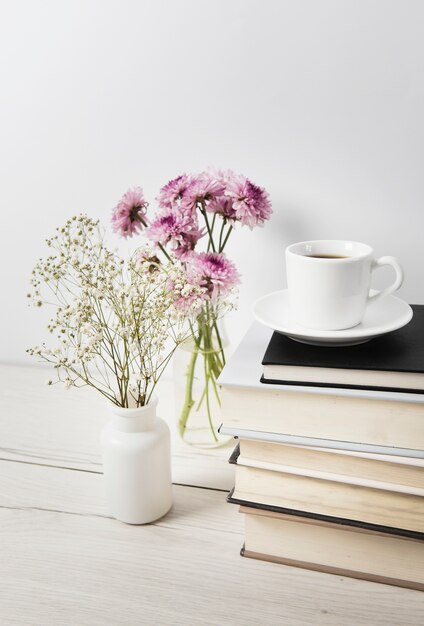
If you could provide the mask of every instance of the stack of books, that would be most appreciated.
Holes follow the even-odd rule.
[[[404,328],[364,344],[347,347],[320,347],[301,344],[254,323],[221,375],[222,421],[221,434],[237,437],[238,443],[229,461],[235,465],[235,486],[227,500],[238,505],[245,518],[245,543],[241,551],[244,556],[416,589],[424,590],[424,306],[415,305],[413,320]]]

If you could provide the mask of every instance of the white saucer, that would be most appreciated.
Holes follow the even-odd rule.
[[[315,330],[297,325],[291,318],[288,295],[288,289],[271,293],[258,299],[254,305],[254,316],[257,321],[266,326],[299,342],[320,346],[348,346],[363,343],[381,335],[394,331],[404,326],[411,320],[413,312],[409,304],[394,296],[390,295],[369,304],[362,322],[358,325],[349,329],[332,331]]]

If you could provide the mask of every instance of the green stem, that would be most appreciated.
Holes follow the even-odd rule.
[[[203,391],[200,399],[197,405],[196,410],[197,411],[199,411],[202,404],[204,400],[206,393],[206,386]]]
[[[222,371],[223,367],[223,365],[217,352],[213,352],[212,354],[211,352],[211,370],[213,373],[216,379],[218,378]]]
[[[172,263],[173,263],[172,259],[168,253],[167,252],[163,245],[158,242],[157,245],[161,251],[167,259],[169,261]],[[147,222],[142,218],[139,215],[138,219],[143,226],[147,228],[148,226]]]
[[[220,407],[221,403],[218,388],[216,381],[225,364],[224,347],[214,311],[210,304],[206,303],[201,313],[197,319],[197,330],[191,323],[190,328],[192,333],[193,347],[186,373],[185,398],[178,424],[180,435],[183,439],[189,417],[193,409],[199,411],[202,405],[206,405],[207,418],[214,442],[218,442],[212,418],[213,407],[211,403],[211,389]],[[203,370],[204,386],[200,398],[194,398],[195,367],[200,355],[203,359]]]
[[[199,338],[196,337],[196,334],[192,323],[189,319],[190,332],[191,330],[193,340],[196,345],[199,350],[200,348],[201,335],[199,332]]]
[[[205,204],[203,200],[201,202],[201,212],[204,218],[208,232],[209,238],[209,244],[211,245],[213,253],[214,252],[216,252],[215,246],[214,244],[212,232],[207,215]],[[209,250],[209,245],[208,248]]]
[[[223,235],[227,220],[224,216],[220,232],[219,241],[219,252],[221,252],[223,248],[222,247],[222,239]]]
[[[221,408],[221,401],[214,376],[213,377],[212,375],[211,380],[216,398],[219,405]]]
[[[210,250],[211,245],[213,241],[213,235],[216,219],[216,213],[214,213],[214,214],[211,227],[210,239],[208,243],[207,250],[208,253]]]
[[[219,248],[219,252],[221,252],[224,250],[225,246],[228,241],[230,235],[233,229],[233,227],[231,224],[230,226],[223,242],[220,246]]]
[[[184,405],[183,406],[178,423],[180,436],[183,438],[188,418],[189,418],[192,408],[195,403],[193,396],[193,387],[195,367],[199,352],[199,347],[201,339],[201,332],[199,332],[199,337],[196,346],[193,350],[188,367],[186,375],[187,379],[186,384]]]
[[[218,438],[216,436],[211,416],[210,404],[209,397],[209,381],[211,377],[208,368],[208,359],[205,354],[204,364],[205,382],[206,396],[205,394],[206,399],[206,403],[208,419],[212,434],[215,442],[218,442]]]
[[[222,355],[222,367],[225,366],[226,362],[225,357],[224,350],[220,334],[216,320],[215,320],[213,324],[218,342],[220,350],[220,354]]]

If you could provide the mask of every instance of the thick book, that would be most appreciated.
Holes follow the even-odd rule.
[[[236,427],[227,427],[222,423],[218,430],[220,434],[233,437],[237,439],[252,440],[266,443],[295,445],[299,447],[319,447],[330,451],[341,452],[354,452],[361,455],[368,454],[382,456],[397,456],[403,458],[414,458],[421,461],[424,460],[424,450],[419,450],[412,448],[389,447],[385,446],[334,440],[321,438],[316,438],[288,435],[263,431],[249,430]]]
[[[240,465],[272,471],[289,473],[353,484],[424,496],[424,459],[384,455],[362,454],[349,451],[331,450],[323,448],[314,448],[297,446],[285,444],[277,444],[241,439],[229,461]]]
[[[424,457],[424,394],[388,391],[274,384],[265,385],[260,382],[262,358],[271,335],[254,323],[220,376],[222,408],[222,422],[221,433],[226,435],[303,445],[349,449],[376,453]]]
[[[235,500],[253,502],[266,506],[271,506],[339,518],[354,520],[380,526],[392,527],[424,534],[424,498],[422,494],[422,488],[410,493],[394,490],[392,485],[388,488],[381,483],[372,486],[368,481],[363,484],[339,481],[337,475],[333,477],[274,471],[260,468],[237,464],[235,468],[235,486],[232,496]]]
[[[228,495],[226,499],[228,503],[268,512],[271,511],[275,513],[293,516],[299,516],[317,521],[334,523],[353,528],[361,528],[370,531],[374,531],[386,534],[390,534],[402,537],[407,537],[424,541],[424,533],[405,529],[394,526],[387,526],[379,524],[375,524],[361,520],[341,517],[326,514],[322,514],[285,507],[270,505],[266,505],[256,501],[241,499],[235,495],[235,489],[233,488]]]
[[[424,392],[424,305],[412,305],[413,317],[410,323],[398,330],[360,345],[339,348],[329,347],[319,347],[295,342],[282,334],[274,332],[268,345],[262,360],[263,370],[263,382],[271,382],[287,384],[338,386],[349,388],[383,389],[417,391]]]
[[[393,534],[304,517],[300,515],[291,515],[242,506],[239,511],[245,515],[245,543],[240,554],[247,557],[280,563],[291,566],[345,576],[424,591],[424,543],[422,539],[403,537]]]
[[[334,394],[335,395],[306,393],[300,386],[295,393],[282,386],[261,391],[254,388],[223,387],[221,391],[223,433],[243,437],[247,431],[274,433],[284,436],[299,437],[378,446],[388,448],[412,449],[424,451],[424,403],[421,395],[411,394],[399,394],[407,397],[401,400],[384,396],[380,398]]]

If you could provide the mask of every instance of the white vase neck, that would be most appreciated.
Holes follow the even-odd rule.
[[[133,408],[125,408],[110,404],[109,407],[112,414],[112,424],[115,429],[122,432],[137,432],[148,431],[153,428],[156,417],[156,410],[158,402],[157,398],[153,397],[149,403],[143,407]]]

